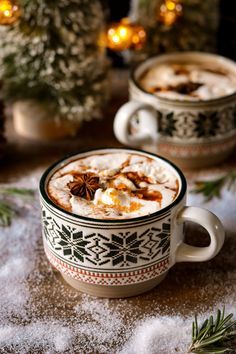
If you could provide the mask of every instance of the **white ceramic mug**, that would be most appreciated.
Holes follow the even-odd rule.
[[[83,152],[64,159],[51,166],[43,175],[40,182],[40,196],[42,211],[43,238],[46,255],[53,266],[59,270],[67,282],[78,290],[97,296],[108,297],[124,297],[136,295],[151,289],[162,281],[171,267],[178,262],[199,262],[206,261],[214,257],[222,247],[224,240],[224,231],[221,223],[217,217],[209,211],[201,208],[186,206],[186,179],[180,170],[167,160],[152,154],[138,150],[128,149],[105,148]],[[136,154],[158,160],[176,175],[179,185],[179,193],[175,200],[168,206],[152,214],[131,219],[107,220],[85,217],[76,215],[61,208],[51,200],[47,192],[47,187],[50,177],[59,169],[74,160],[87,157],[95,154],[116,153],[124,153],[124,152]],[[203,226],[208,232],[210,236],[210,245],[206,247],[194,247],[185,243],[183,225],[187,221],[194,222]]]
[[[129,83],[130,101],[123,105],[118,111],[114,120],[114,132],[118,140],[125,145],[136,147],[141,146],[146,150],[160,154],[175,162],[181,167],[192,168],[196,168],[213,165],[222,161],[231,153],[236,144],[236,93],[215,99],[211,99],[202,101],[180,101],[157,96],[147,92],[140,86],[139,82],[141,77],[147,70],[156,65],[160,65],[168,63],[207,63],[208,65],[217,66],[229,71],[236,75],[236,64],[232,61],[217,55],[205,53],[191,52],[185,52],[183,53],[175,53],[163,55],[147,59],[133,70]]]

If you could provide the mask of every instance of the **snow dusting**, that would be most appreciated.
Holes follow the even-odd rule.
[[[18,213],[10,227],[0,229],[0,307],[1,311],[0,322],[0,354],[12,353],[23,354],[34,353],[55,354],[59,353],[76,354],[185,354],[191,340],[191,325],[194,313],[198,312],[200,321],[226,304],[226,312],[236,312],[236,237],[234,228],[235,222],[235,195],[225,193],[223,198],[204,205],[222,218],[227,234],[225,246],[218,256],[210,262],[194,264],[178,264],[174,266],[161,286],[143,295],[127,299],[99,299],[77,292],[64,283],[59,273],[52,269],[44,254],[41,235],[40,212],[37,191],[38,182],[42,171],[37,169],[28,176],[8,185],[35,189],[35,199],[25,201],[17,200],[16,206]],[[202,205],[202,197],[190,194],[189,205]],[[186,231],[192,231],[191,225]]]

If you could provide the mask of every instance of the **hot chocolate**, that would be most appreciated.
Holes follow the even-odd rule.
[[[174,170],[162,160],[152,158],[136,153],[110,153],[106,154],[99,154],[75,160],[55,172],[50,179],[48,185],[48,195],[57,205],[64,209],[78,215],[100,219],[122,219],[133,218],[151,214],[171,204],[176,198],[179,192],[179,180]]]
[[[155,95],[169,99],[193,101],[214,99],[232,94],[236,91],[236,78],[235,74],[219,66],[215,66],[207,63],[177,63],[157,64],[152,67],[146,72],[142,76],[139,83],[144,90]]]

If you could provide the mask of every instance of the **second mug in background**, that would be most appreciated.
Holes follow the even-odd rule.
[[[197,52],[186,52],[162,55],[148,59],[137,66],[131,75],[129,85],[130,101],[123,105],[117,113],[114,122],[114,131],[117,139],[125,145],[134,146],[141,146],[146,150],[160,154],[168,158],[184,168],[197,168],[210,166],[224,161],[233,150],[236,144],[236,91],[213,99],[195,100],[174,99],[156,95],[145,91],[140,84],[141,79],[149,70],[155,66],[166,64],[192,64],[206,65],[210,68],[219,68],[231,75],[236,76],[236,65],[233,61],[217,55]]]

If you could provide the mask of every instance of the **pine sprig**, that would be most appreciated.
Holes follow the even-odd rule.
[[[0,201],[0,226],[3,227],[9,226],[14,215],[15,215],[15,211],[12,206],[8,203],[3,201]]]
[[[17,214],[12,201],[8,201],[4,200],[4,198],[9,197],[14,197],[27,198],[32,197],[34,193],[33,190],[29,189],[10,187],[6,187],[8,188],[0,188],[0,194],[3,198],[1,199],[0,200],[0,227],[5,227],[10,225],[13,217]]]
[[[214,354],[230,352],[233,348],[230,348],[230,342],[236,335],[236,321],[231,319],[234,317],[232,313],[226,316],[225,315],[225,307],[222,311],[218,309],[215,319],[211,316],[203,322],[203,323],[200,327],[198,323],[197,316],[195,316],[195,319],[192,324],[192,342],[190,347],[187,353],[208,354]]]
[[[233,189],[236,185],[236,169],[234,169],[223,176],[219,178],[213,180],[205,181],[197,181],[195,184],[196,188],[191,192],[197,194],[202,194],[205,198],[206,203],[207,202],[211,200],[215,197],[220,198],[223,187],[225,187],[229,190]]]
[[[30,189],[18,188],[12,187],[8,187],[6,188],[0,188],[0,195],[14,196],[19,197],[32,197],[34,193],[34,191]]]

